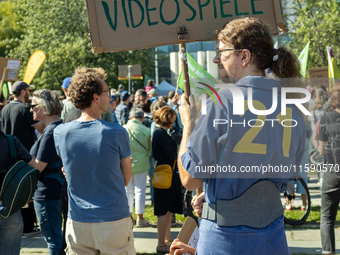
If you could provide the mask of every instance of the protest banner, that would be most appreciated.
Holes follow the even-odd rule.
[[[310,77],[311,86],[316,87],[323,85],[328,88],[329,84],[328,72],[328,68],[327,66],[325,67],[308,69],[309,79]]]
[[[193,218],[189,217],[188,216],[180,232],[177,237],[180,241],[196,249],[198,242],[199,238],[199,234],[198,227],[196,222]],[[171,251],[170,255],[173,255],[174,253],[175,252]]]
[[[21,63],[21,59],[13,59],[0,57],[0,74],[1,80],[6,81],[16,81],[18,78],[19,71]]]
[[[8,89],[7,85],[4,87],[3,88],[4,81],[16,81],[18,78],[19,71],[21,63],[21,59],[13,59],[0,57],[0,75],[1,79],[0,86],[0,95],[2,94],[4,89],[6,89],[6,92],[5,90],[4,95],[8,94]]]
[[[194,0],[190,1],[186,0],[144,0],[87,0],[87,7],[89,34],[92,42],[92,49],[94,53],[130,50],[174,44],[178,44],[177,32],[179,27],[185,27],[187,32],[186,42],[204,41],[215,40],[216,35],[215,31],[219,29],[229,21],[235,18],[250,16],[258,18],[264,21],[269,27],[271,34],[278,34],[277,26],[282,30],[286,30],[286,26],[283,21],[281,6],[279,0],[243,0],[225,1],[207,0],[203,2],[199,0]]]

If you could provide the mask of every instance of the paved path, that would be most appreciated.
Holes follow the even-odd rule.
[[[318,225],[312,226],[306,226],[306,225],[299,228],[292,228],[288,226],[286,228],[286,233],[288,244],[292,254],[321,254],[321,242],[319,226]],[[157,228],[134,228],[135,246],[137,252],[154,253],[157,245]],[[23,237],[21,254],[26,255],[32,253],[48,254],[47,246],[41,235],[35,235],[37,236]],[[312,205],[320,205],[320,194],[316,179],[312,178],[308,185],[309,185],[312,201]],[[340,254],[340,233],[340,229],[335,229],[337,239],[336,244],[338,248],[336,252]],[[172,235],[174,239],[178,235],[180,228],[172,228]],[[150,204],[150,198],[148,194],[147,199],[147,203]]]
[[[301,253],[308,254],[321,254],[321,244],[320,233],[319,229],[291,229],[287,228],[286,233],[288,244],[292,254],[297,254]],[[157,228],[135,228],[134,230],[135,244],[136,252],[154,253],[157,245]],[[26,255],[32,253],[48,254],[48,251],[46,247],[46,244],[41,235],[39,235],[32,237],[23,237],[21,254]],[[172,235],[174,239],[177,236],[181,228],[172,228]],[[337,253],[338,255],[340,252],[340,241],[336,241]],[[340,238],[340,229],[336,229],[336,237]]]

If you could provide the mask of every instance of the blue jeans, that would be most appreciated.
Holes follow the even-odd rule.
[[[41,231],[47,244],[50,255],[59,255],[60,249],[61,251],[63,237],[62,232],[62,219],[61,204],[60,200],[51,200],[35,201],[34,199],[34,205],[36,213],[40,226]]]
[[[23,221],[22,217],[21,212],[19,209],[18,211],[11,215],[7,218],[2,218],[0,215],[0,255],[18,255],[20,254],[22,234],[23,232]]]
[[[149,174],[150,180],[149,178],[150,186],[150,190],[151,200],[153,203],[154,199],[154,187],[152,185],[152,177],[154,172],[153,159],[153,158],[152,151],[149,159],[150,165]]]

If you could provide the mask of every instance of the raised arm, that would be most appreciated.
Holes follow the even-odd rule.
[[[203,185],[203,181],[193,178],[188,171],[184,168],[182,164],[181,157],[187,150],[187,143],[190,136],[195,127],[195,120],[197,114],[197,110],[196,110],[194,97],[192,95],[189,97],[190,101],[190,106],[188,103],[184,95],[182,97],[182,104],[180,108],[180,114],[183,127],[182,139],[178,155],[178,167],[182,184],[185,188],[192,191],[202,186]],[[190,117],[194,115],[195,117]]]

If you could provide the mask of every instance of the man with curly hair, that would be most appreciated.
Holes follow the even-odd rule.
[[[54,136],[57,152],[62,158],[68,185],[69,209],[66,230],[67,254],[95,254],[99,253],[108,254],[135,254],[132,228],[133,224],[130,216],[128,204],[124,186],[129,183],[131,176],[131,153],[128,133],[120,125],[107,122],[101,119],[101,114],[109,110],[109,88],[96,69],[86,68],[78,68],[74,74],[69,90],[69,95],[76,108],[80,109],[82,113],[78,120],[61,125],[54,132]]]

